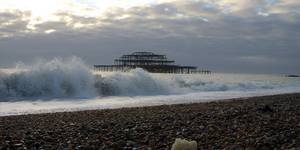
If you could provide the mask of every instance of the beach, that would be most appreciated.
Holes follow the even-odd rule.
[[[0,149],[90,149],[170,149],[175,138],[179,138],[197,141],[198,149],[255,149],[259,148],[274,149],[281,149],[300,148],[300,93],[290,94],[235,99],[213,102],[156,106],[148,107],[127,108],[100,110],[92,110],[73,112],[59,112],[55,113],[9,116],[0,117]]]
[[[33,0],[0,0],[0,150],[94,150],[170,150],[223,149],[236,150],[269,149],[300,150],[300,31],[300,0],[182,0],[161,0],[157,1],[117,0],[47,0],[43,1]]]

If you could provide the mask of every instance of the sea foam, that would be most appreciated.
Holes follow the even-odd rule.
[[[223,82],[211,80],[203,80],[200,75],[196,77],[190,77],[168,74],[162,75],[149,73],[139,68],[126,73],[120,72],[112,73],[108,75],[96,74],[78,57],[65,58],[67,59],[58,58],[48,61],[40,61],[32,65],[19,65],[14,73],[3,72],[0,75],[0,96],[2,101],[29,99],[33,100],[36,99],[42,100],[53,99],[64,99],[69,98],[74,99],[79,98],[87,98],[111,96],[144,96],[167,95],[185,94],[190,93],[229,91],[243,91],[268,90],[282,87],[283,85],[275,82],[261,81],[247,81],[241,80],[238,82]]]
[[[42,96],[47,97],[57,97],[80,96],[91,96],[95,94],[93,85],[94,81],[94,77],[90,70],[82,61],[82,60],[76,57],[66,59],[56,58],[52,60],[47,62],[41,61],[30,66],[23,65],[18,67],[17,71],[13,73],[9,74],[2,73],[0,76],[0,97],[40,97]]]

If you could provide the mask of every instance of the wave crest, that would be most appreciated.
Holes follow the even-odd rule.
[[[66,59],[56,58],[48,62],[44,61],[40,61],[32,66],[19,66],[18,70],[22,70],[11,74],[2,74],[0,78],[0,95],[3,97],[38,97],[43,96],[56,97],[79,96],[89,96],[94,94],[93,81],[93,75],[88,67],[86,67],[80,58],[76,57]]]
[[[96,88],[100,90],[103,95],[133,95],[131,96],[138,95],[150,95],[165,94],[169,94],[170,92],[169,88],[167,83],[159,79],[152,77],[150,74],[143,70],[139,68],[133,70],[128,73],[115,73],[109,76],[101,78],[100,80],[98,79],[96,84]]]
[[[76,97],[83,98],[87,98],[99,96],[119,96],[156,95],[183,94],[197,92],[234,91],[245,91],[265,89],[272,89],[280,86],[273,83],[262,81],[246,81],[235,83],[218,82],[210,81],[205,81],[198,78],[187,78],[180,76],[167,75],[163,77],[151,74],[141,69],[136,69],[126,73],[117,72],[106,76],[95,75],[84,63],[80,58],[73,57],[65,59],[57,58],[50,61],[40,61],[33,66],[19,65],[16,73],[0,73],[0,96],[2,99],[11,98],[23,98],[30,97],[31,99],[35,97],[39,99],[50,98],[72,98]]]

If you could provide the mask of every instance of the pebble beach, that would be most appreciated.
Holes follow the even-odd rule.
[[[155,149],[170,149],[176,138],[196,141],[198,149],[300,149],[300,93],[288,94],[226,100],[204,103],[196,103],[145,107],[82,111],[74,112],[65,112],[42,114],[35,114],[12,116],[4,116],[0,117],[0,150],[11,149]]]

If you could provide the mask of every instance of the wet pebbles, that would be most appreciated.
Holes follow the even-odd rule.
[[[287,95],[268,96],[217,102],[190,104],[172,105],[138,108],[129,108],[109,110],[101,110],[74,112],[14,116],[0,117],[0,149],[129,149],[169,149],[176,138],[180,138],[197,141],[198,148],[203,149],[290,149],[300,149],[300,94],[285,94]]]

